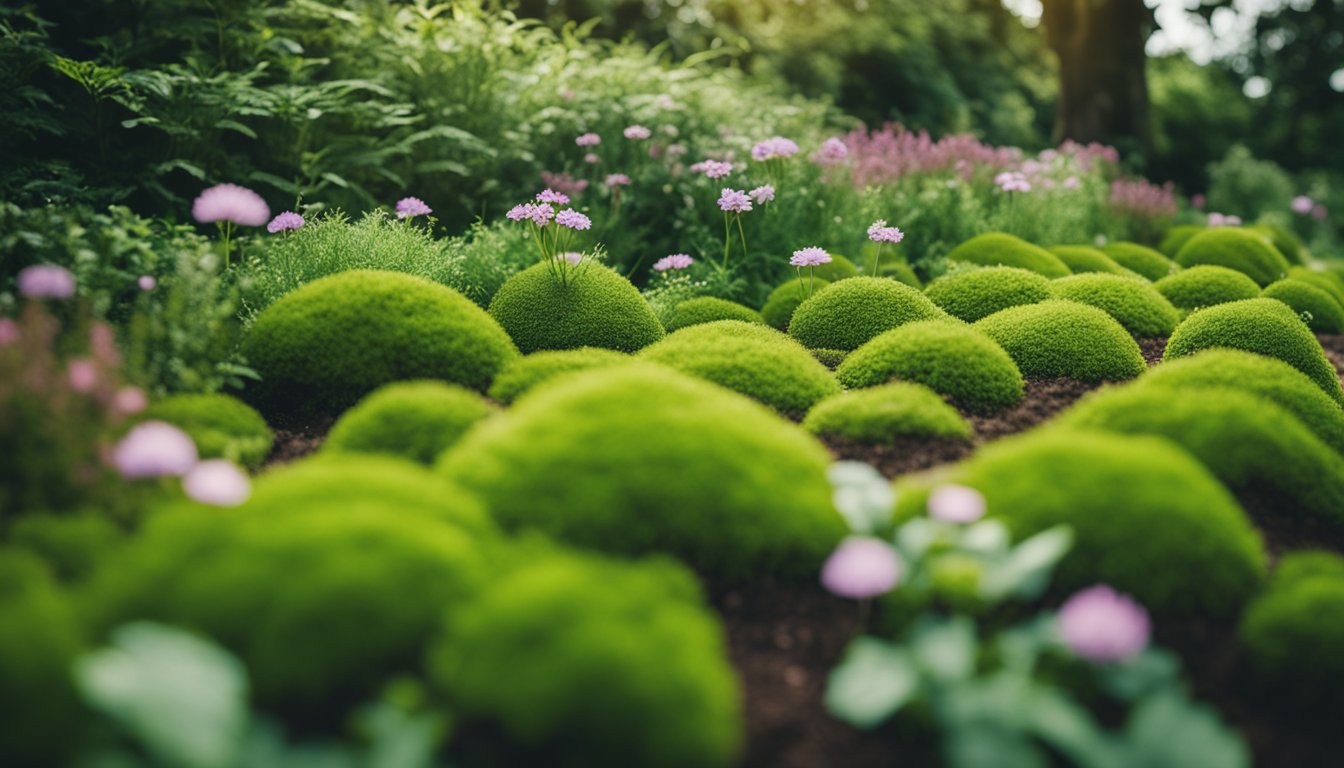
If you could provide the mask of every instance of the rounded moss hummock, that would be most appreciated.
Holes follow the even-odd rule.
[[[1288,278],[1271,284],[1263,290],[1261,296],[1278,300],[1292,308],[1308,325],[1312,332],[1326,334],[1337,334],[1344,331],[1344,307],[1326,291],[1308,282],[1293,278]]]
[[[509,404],[530,390],[558,376],[577,371],[615,366],[630,362],[633,358],[628,354],[605,349],[584,347],[579,349],[536,352],[514,360],[505,366],[495,379],[488,393],[490,397],[504,404]]]
[[[1279,252],[1260,235],[1238,227],[1221,227],[1203,231],[1190,239],[1173,258],[1184,268],[1202,264],[1224,266],[1244,273],[1262,287],[1282,278],[1288,272],[1289,264]]]
[[[1125,270],[1121,266],[1099,249],[1091,246],[1083,245],[1059,245],[1047,249],[1061,260],[1073,273],[1098,273],[1125,274]]]
[[[1272,222],[1262,222],[1246,228],[1250,231],[1266,238],[1284,257],[1287,262],[1293,265],[1303,265],[1306,261],[1306,248],[1302,241],[1291,229]]]
[[[1170,228],[1158,246],[1157,250],[1168,257],[1174,259],[1181,249],[1191,238],[1207,230],[1204,226],[1190,225],[1181,225]]]
[[[455,291],[425,279],[397,273],[352,270],[317,280],[286,295],[260,314],[243,340],[242,353],[264,380],[248,387],[248,392],[276,412],[285,410],[294,415],[340,412],[377,387],[395,381],[426,378],[444,380],[483,392],[500,367],[518,354],[505,331],[479,307]]]
[[[717,297],[703,296],[681,302],[673,310],[666,328],[668,333],[690,326],[724,320],[733,320],[751,323],[764,324],[761,314],[747,306]]]
[[[829,282],[835,282],[858,276],[860,272],[857,266],[846,257],[838,254],[830,253],[831,261],[811,269],[810,274],[819,279],[823,279]]]
[[[626,554],[668,552],[714,576],[735,581],[766,571],[810,579],[847,529],[832,505],[826,470],[830,460],[826,450],[801,429],[741,395],[654,364],[632,365],[576,374],[518,401],[511,410],[478,426],[439,460],[440,471],[477,494],[500,524],[511,529],[535,529],[579,545]]]
[[[264,418],[254,409],[236,398],[222,394],[178,394],[153,403],[134,417],[133,424],[148,420],[164,421],[179,427],[191,437],[201,458],[223,458],[254,469],[260,466],[270,451],[274,437]]]
[[[946,320],[935,320],[911,323],[880,335],[849,355],[837,369],[837,377],[844,386],[854,388],[877,386],[896,379],[923,384],[969,411],[986,414],[1010,407],[1021,401],[1024,393],[1024,381],[1013,359],[995,342],[975,328]]]
[[[1177,327],[1169,339],[1163,355],[1165,361],[1214,347],[1238,349],[1283,360],[1305,374],[1335,401],[1344,404],[1344,393],[1337,374],[1314,335],[1290,307],[1275,299],[1255,298],[1212,306],[1193,313]]]
[[[398,456],[428,465],[478,421],[494,413],[496,409],[477,393],[454,385],[433,381],[414,381],[389,384],[373,392],[347,411],[336,421],[322,446],[323,451],[350,453],[380,453]]]
[[[974,326],[1003,348],[1014,361],[1024,376],[1042,378],[1066,377],[1085,382],[1112,381],[1134,378],[1147,368],[1138,345],[1122,325],[1101,309],[1077,302],[1052,299],[1042,303],[1009,308],[978,321]]]
[[[787,331],[789,323],[796,309],[810,294],[830,284],[830,282],[818,278],[814,280],[802,279],[792,279],[780,285],[770,293],[760,311],[761,316],[765,323],[781,331]]]
[[[909,322],[944,317],[944,313],[919,290],[887,278],[861,277],[840,281],[817,291],[797,308],[789,326],[789,334],[809,348],[852,351],[881,333]]]
[[[809,350],[813,357],[829,369],[834,370],[846,359],[850,352],[843,350],[821,349],[813,349]]]
[[[563,283],[553,275],[547,263],[537,264],[511,277],[493,297],[488,310],[525,354],[536,351],[594,347],[633,352],[661,338],[665,334],[662,325],[639,291],[626,279],[608,267],[590,262],[580,274]]]
[[[949,314],[967,322],[974,322],[1008,307],[1037,303],[1050,298],[1050,280],[1037,273],[1014,267],[971,267],[956,269],[933,281],[925,289],[926,295],[938,306]]]
[[[694,326],[677,331],[641,351],[638,357],[714,383],[752,398],[786,415],[802,415],[820,400],[841,392],[835,376],[804,347],[791,338],[769,327],[732,320],[723,320]]]
[[[1120,266],[1155,282],[1174,273],[1180,269],[1176,263],[1158,251],[1136,243],[1122,241],[1108,244],[1101,250]]]
[[[1225,267],[1206,265],[1201,265],[1185,269],[1157,281],[1153,286],[1176,307],[1186,313],[1223,303],[1259,297],[1260,288],[1251,278],[1240,272]]]
[[[1024,269],[1052,278],[1062,277],[1071,274],[1071,270],[1058,257],[1047,250],[1011,235],[999,232],[992,232],[976,236],[955,247],[947,256],[948,262],[962,262],[988,266],[1006,266]]]
[[[923,287],[922,281],[906,261],[892,260],[879,263],[878,276],[890,278],[911,286],[918,289]]]
[[[892,444],[905,437],[970,440],[972,435],[970,425],[934,391],[922,385],[903,382],[897,382],[866,389],[842,393],[823,400],[810,410],[801,424],[805,429],[821,437],[837,437],[865,444]]]
[[[1101,309],[1118,321],[1135,338],[1167,337],[1181,319],[1181,313],[1148,281],[1140,278],[1115,274],[1087,273],[1051,281],[1050,288],[1054,297],[1090,305]]]
[[[1301,266],[1294,266],[1289,269],[1288,277],[1309,283],[1331,295],[1344,308],[1344,280],[1336,273],[1332,271]]]

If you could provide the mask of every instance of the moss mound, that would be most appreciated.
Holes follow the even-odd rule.
[[[624,553],[670,552],[713,575],[734,579],[768,570],[811,578],[846,529],[831,503],[825,472],[830,456],[805,432],[744,397],[660,366],[636,364],[617,368],[577,374],[517,402],[509,412],[480,424],[439,461],[442,472],[478,494],[498,522],[511,529],[534,528],[583,546]]]
[[[466,735],[478,726],[491,735],[466,764],[581,766],[727,766],[733,764],[743,737],[737,682],[725,658],[725,639],[715,616],[704,604],[695,579],[685,568],[663,559],[621,564],[588,556],[531,553],[534,557],[491,582],[474,600],[448,604],[444,634],[435,642],[430,655],[431,682],[445,694]]]
[[[14,519],[7,532],[8,543],[18,549],[24,550],[40,558],[58,581],[71,584],[81,581],[94,571],[103,560],[124,542],[126,535],[102,509],[72,514],[29,513]]]
[[[1138,345],[1122,325],[1101,309],[1071,301],[1051,300],[1037,304],[1008,308],[979,321],[973,325],[1003,348],[1014,361],[1024,376],[1048,378],[1065,377],[1087,382],[1128,379],[1139,375],[1146,367]]]
[[[1189,240],[1174,257],[1179,265],[1186,267],[1204,264],[1228,267],[1246,274],[1262,287],[1282,278],[1288,272],[1289,264],[1279,252],[1261,236],[1241,228],[1231,227],[1220,227],[1202,232]]]
[[[1184,245],[1195,236],[1207,230],[1205,227],[1194,225],[1182,225],[1170,228],[1157,247],[1159,251],[1170,258],[1174,259]]]
[[[992,232],[976,236],[955,247],[946,257],[951,262],[962,262],[987,266],[1004,266],[1015,267],[1038,273],[1048,278],[1064,277],[1072,272],[1058,257],[1047,250],[1006,233]]]
[[[270,451],[273,441],[273,435],[264,418],[254,409],[236,398],[221,394],[184,394],[171,396],[154,403],[136,417],[136,423],[148,420],[161,420],[176,425],[189,435],[195,443],[200,458],[223,458],[254,469],[260,466]]]
[[[676,306],[667,325],[668,333],[690,326],[724,320],[732,320],[758,324],[765,324],[761,314],[747,306],[716,297],[704,296],[682,302]]]
[[[1179,310],[1189,312],[1223,303],[1253,298],[1259,295],[1260,288],[1252,279],[1238,271],[1218,266],[1195,266],[1173,274],[1156,282],[1153,286]]]
[[[935,320],[911,323],[878,336],[848,356],[837,370],[837,377],[844,386],[851,388],[873,387],[897,379],[919,383],[950,399],[960,407],[979,413],[990,413],[1014,405],[1022,399],[1024,392],[1023,378],[1012,358],[990,338],[973,328],[952,322]]]
[[[951,315],[971,323],[1008,307],[1037,303],[1050,298],[1050,280],[1037,273],[1013,267],[980,267],[957,269],[931,282],[925,290],[926,295],[939,307]]]
[[[1174,273],[1180,269],[1176,263],[1158,251],[1136,243],[1122,241],[1108,244],[1102,249],[1105,254],[1120,266],[1155,282]]]
[[[1262,296],[1280,301],[1287,305],[1302,318],[1313,332],[1327,334],[1337,334],[1344,331],[1344,307],[1327,292],[1307,282],[1292,278],[1288,278],[1274,283],[1263,290]]]
[[[846,257],[842,255],[831,253],[831,262],[812,269],[810,274],[819,279],[823,279],[829,282],[835,282],[858,276],[861,272],[856,265]]]
[[[1167,337],[1181,319],[1181,313],[1151,283],[1135,277],[1112,274],[1089,273],[1062,278],[1051,282],[1050,289],[1055,298],[1074,301],[1099,308],[1115,319],[1135,338]]]
[[[1164,352],[1164,360],[1176,359],[1212,347],[1238,349],[1283,360],[1308,376],[1336,402],[1344,403],[1344,394],[1335,370],[1326,357],[1319,343],[1299,317],[1287,305],[1272,299],[1258,298],[1221,304],[1194,312],[1173,333]]]
[[[809,412],[801,425],[811,433],[825,437],[840,437],[866,444],[891,444],[904,437],[942,438],[970,440],[972,433],[969,424],[933,390],[918,384],[899,382],[840,394],[821,401]]]
[[[536,352],[514,360],[507,365],[496,378],[489,391],[489,397],[508,405],[530,390],[558,376],[577,371],[609,367],[630,362],[632,358],[627,354],[610,350],[595,348],[578,348],[580,349]]]
[[[1262,236],[1270,242],[1290,264],[1300,265],[1306,262],[1306,249],[1303,243],[1291,229],[1272,222],[1263,222],[1247,228],[1251,232]]]
[[[809,348],[852,351],[881,333],[909,322],[940,317],[945,314],[919,291],[901,283],[886,278],[862,277],[834,283],[816,292],[798,307],[789,325],[789,334]]]
[[[489,311],[523,352],[594,347],[633,352],[664,336],[663,326],[645,300],[630,282],[608,267],[591,263],[565,285],[553,276],[547,264],[541,263],[516,274],[503,285],[491,301]]]
[[[814,358],[829,369],[834,370],[846,359],[850,352],[843,350],[819,349],[811,349],[810,352]]]
[[[923,284],[912,268],[906,262],[897,260],[879,263],[878,276],[887,277],[915,288],[922,288]]]
[[[1288,274],[1290,278],[1306,282],[1330,294],[1340,305],[1344,307],[1344,281],[1337,273],[1326,270],[1319,270],[1301,266],[1292,266]]]
[[[640,352],[639,357],[714,383],[752,398],[784,414],[803,414],[821,399],[840,393],[840,387],[833,374],[796,341],[771,328],[733,320],[725,320],[695,326],[677,331]]]
[[[243,352],[250,363],[264,379],[248,392],[272,408],[297,413],[338,413],[383,384],[408,379],[441,379],[483,392],[501,366],[518,354],[505,332],[484,311],[457,292],[427,280],[403,274],[371,271],[351,271],[316,280],[286,295],[260,314],[243,341]]]
[[[781,331],[787,331],[789,323],[796,309],[808,296],[808,280],[791,279],[773,290],[760,310],[760,314],[765,323]],[[810,282],[814,292],[828,286],[830,282],[818,278]]]
[[[1074,273],[1098,273],[1125,274],[1125,270],[1116,262],[1099,249],[1091,246],[1081,245],[1060,245],[1047,249],[1058,258]]]
[[[391,383],[373,392],[340,417],[332,428],[323,447],[324,451],[355,453],[382,453],[402,457],[424,464],[430,464],[474,424],[490,415],[495,409],[477,393],[453,385],[431,381]]]

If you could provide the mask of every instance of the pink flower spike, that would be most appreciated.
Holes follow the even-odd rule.
[[[597,133],[588,132],[577,137],[575,141],[576,145],[580,147],[592,147],[600,145],[601,139]]]
[[[555,220],[557,224],[575,230],[587,230],[591,228],[591,221],[587,216],[571,209],[566,209],[555,215]]]
[[[774,201],[775,197],[775,190],[773,186],[769,185],[763,185],[750,190],[749,194],[757,204],[764,204],[765,202]]]
[[[536,195],[536,201],[544,203],[550,203],[560,205],[567,205],[570,201],[570,197],[564,193],[558,192],[549,187]]]
[[[718,206],[722,211],[739,213],[752,211],[752,202],[750,197],[745,193],[741,191],[728,188],[722,188],[720,197],[717,202]]]
[[[230,222],[242,226],[260,227],[266,224],[270,218],[270,210],[262,197],[252,190],[234,184],[226,183],[211,187],[203,191],[193,202],[192,216],[200,223]]]
[[[821,582],[827,590],[838,596],[853,599],[867,599],[881,595],[894,589],[899,582],[902,570],[898,555],[890,545],[879,539],[868,537],[849,537],[829,556],[822,569]]]
[[[973,488],[952,484],[937,486],[930,495],[927,504],[928,511],[931,517],[947,522],[963,524],[974,522],[982,518],[986,512],[986,502],[982,494]]]
[[[42,298],[65,299],[71,298],[75,294],[76,286],[74,275],[60,266],[46,264],[29,266],[18,273],[17,286],[20,293],[29,298]]]
[[[817,152],[813,157],[813,161],[819,165],[826,166],[840,165],[849,157],[849,150],[844,141],[837,137],[832,137],[825,140]]]
[[[652,265],[652,269],[659,272],[665,272],[669,270],[679,270],[689,268],[693,262],[693,258],[686,254],[673,254],[658,260]]]
[[[1098,585],[1075,594],[1066,601],[1059,611],[1057,620],[1060,634],[1064,642],[1074,653],[1087,660],[1100,663],[1125,661],[1141,653],[1148,645],[1151,631],[1150,620],[1144,608],[1127,596],[1119,594],[1106,585]]]
[[[635,124],[624,129],[623,134],[627,139],[639,141],[648,139],[652,134],[650,129],[641,125]]]
[[[157,285],[157,281],[156,278],[150,275],[143,275],[137,279],[137,285],[139,289],[145,292],[151,291],[155,289]]]
[[[124,415],[129,415],[141,412],[149,405],[145,393],[140,388],[127,386],[118,390],[114,397],[113,404],[116,411]]]
[[[418,216],[432,214],[432,209],[421,200],[415,197],[407,197],[398,201],[395,207],[397,218],[402,219],[412,218]]]
[[[247,474],[231,462],[221,459],[211,459],[196,464],[183,478],[183,489],[187,496],[200,503],[220,507],[235,507],[247,501],[251,493],[251,484]]]
[[[298,229],[304,226],[306,222],[300,214],[290,211],[285,211],[275,216],[267,226],[267,231],[272,234]]]
[[[791,265],[797,267],[813,267],[831,263],[832,259],[830,255],[822,248],[813,246],[795,251],[790,261]]]
[[[82,358],[69,361],[67,365],[68,379],[71,389],[82,394],[89,394],[94,390],[97,384],[97,369],[92,360]]]
[[[113,461],[118,470],[124,477],[132,479],[184,475],[196,464],[198,456],[194,442],[185,432],[170,424],[160,421],[146,421],[131,429],[121,440],[114,449]]]
[[[615,188],[621,186],[627,186],[632,182],[628,175],[618,173],[616,174],[610,174],[606,177],[605,184],[608,188]]]

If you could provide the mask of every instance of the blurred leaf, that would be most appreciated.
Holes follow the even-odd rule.
[[[1163,687],[1178,684],[1181,664],[1179,657],[1163,649],[1151,647],[1133,659],[1123,663],[1105,665],[1097,669],[1106,690],[1116,697],[1126,701],[1134,701],[1150,694]]]
[[[1010,595],[1031,599],[1040,595],[1048,585],[1050,576],[1054,568],[1072,546],[1073,538],[1072,530],[1064,526],[1058,526],[1037,534],[1017,545],[1006,559],[987,569],[981,581],[981,592],[986,599],[995,600]]]
[[[870,534],[878,532],[890,525],[895,496],[890,483],[870,465],[859,462],[836,462],[828,468],[827,476],[833,486],[833,503],[855,533]]]
[[[917,662],[930,678],[943,683],[953,683],[970,677],[974,673],[977,644],[975,624],[970,618],[958,616],[951,619],[922,623],[913,630],[910,642],[911,650]]]
[[[1245,768],[1252,765],[1249,750],[1239,734],[1223,725],[1210,708],[1192,703],[1177,691],[1169,689],[1146,700],[1132,713],[1127,729],[1131,751],[1126,757],[1126,765],[1154,768]]]
[[[866,636],[858,638],[851,643],[844,659],[831,673],[825,697],[826,708],[835,716],[859,728],[874,728],[895,713],[915,695],[919,686],[919,675],[907,652],[885,641]]]

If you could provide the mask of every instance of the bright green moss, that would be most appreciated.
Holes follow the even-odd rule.
[[[1225,267],[1202,265],[1180,271],[1157,281],[1153,286],[1176,307],[1186,313],[1223,303],[1258,297],[1260,289],[1254,280],[1240,272]]]
[[[1080,245],[1060,245],[1047,249],[1061,260],[1073,273],[1098,273],[1125,274],[1124,269],[1101,250],[1092,246]]]
[[[1252,603],[1243,616],[1239,634],[1249,659],[1251,672],[1276,704],[1293,713],[1305,713],[1310,720],[1332,728],[1337,727],[1337,719],[1333,716],[1344,703],[1344,654],[1339,653],[1344,644],[1344,559],[1333,553],[1302,552],[1287,554],[1281,562],[1269,589]]]
[[[1303,243],[1293,231],[1283,226],[1270,222],[1263,222],[1247,228],[1248,230],[1264,237],[1282,254],[1288,263],[1298,265],[1305,263],[1306,249]]]
[[[917,289],[924,286],[914,271],[905,261],[891,260],[879,263],[878,275],[896,280]]]
[[[732,320],[724,320],[694,326],[677,331],[641,351],[639,357],[714,383],[752,398],[784,414],[803,414],[821,399],[840,393],[840,387],[833,374],[810,354],[808,350],[786,335],[765,326]]]
[[[925,290],[926,295],[938,306],[951,315],[971,323],[1008,307],[1037,303],[1050,298],[1050,280],[1034,272],[1013,267],[974,267],[957,269],[931,282]]]
[[[1184,245],[1195,236],[1205,231],[1205,227],[1192,225],[1183,225],[1170,228],[1158,246],[1158,251],[1170,258],[1174,259]]]
[[[577,348],[579,349],[536,352],[514,360],[505,366],[496,378],[489,391],[489,397],[508,405],[528,391],[558,376],[578,371],[624,364],[632,359],[629,354],[598,348]]]
[[[1003,348],[1026,377],[1065,377],[1087,382],[1128,379],[1139,375],[1146,367],[1138,345],[1122,325],[1101,309],[1071,301],[1051,300],[1043,303],[1008,308],[979,321],[973,325]]]
[[[764,324],[761,314],[747,306],[716,297],[704,296],[682,302],[675,307],[666,328],[669,333],[690,326],[724,320],[733,320],[758,324]]]
[[[633,352],[661,338],[664,333],[662,325],[643,297],[629,281],[605,265],[591,263],[565,284],[552,274],[548,264],[537,264],[510,278],[495,295],[490,304],[490,313],[508,333],[522,352],[593,347]]]
[[[264,418],[254,409],[235,398],[221,394],[182,394],[168,397],[153,404],[135,418],[137,422],[147,420],[162,420],[178,426],[192,438],[201,458],[224,458],[254,469],[260,466],[270,451],[273,441],[273,435]]]
[[[810,295],[809,286],[813,293],[831,283],[822,279],[808,280],[791,279],[774,289],[767,298],[760,312],[764,322],[780,331],[787,331],[789,323],[797,307]]]
[[[1261,295],[1267,298],[1279,300],[1294,310],[1308,325],[1313,332],[1327,334],[1337,334],[1344,330],[1344,308],[1327,292],[1307,282],[1292,278],[1287,278],[1276,282],[1265,288]]]
[[[1344,403],[1344,394],[1335,370],[1326,357],[1319,343],[1299,317],[1287,305],[1272,299],[1259,298],[1221,304],[1200,310],[1192,314],[1175,329],[1164,352],[1164,360],[1174,359],[1213,347],[1238,349],[1283,360],[1305,374],[1337,402]]]
[[[844,386],[851,388],[873,387],[896,379],[920,383],[949,398],[960,407],[979,413],[990,413],[1014,405],[1022,399],[1024,391],[1023,378],[1012,358],[990,338],[971,327],[943,320],[911,323],[878,336],[848,356],[837,370],[837,377]]]
[[[1072,271],[1055,255],[1045,249],[1008,234],[993,232],[976,236],[954,248],[946,257],[951,262],[963,262],[987,266],[1003,266],[1016,267],[1041,274],[1048,278],[1064,277]]]
[[[294,414],[340,412],[382,384],[409,379],[441,379],[483,392],[497,371],[518,353],[507,334],[483,310],[455,291],[421,278],[388,272],[350,271],[317,280],[281,298],[258,317],[243,342],[243,354],[264,380],[248,388],[249,397],[267,404],[273,411]]]
[[[323,446],[324,451],[351,453],[380,453],[403,457],[424,464],[430,464],[474,424],[492,414],[496,410],[477,393],[453,385],[431,381],[414,381],[390,384],[374,391],[340,417],[333,426]]]
[[[1055,298],[1074,301],[1100,308],[1115,319],[1133,336],[1137,338],[1167,337],[1181,318],[1180,312],[1149,282],[1139,278],[1114,274],[1089,273],[1062,278],[1051,282],[1050,289]]]
[[[1176,263],[1158,251],[1135,243],[1122,241],[1108,244],[1102,249],[1104,253],[1120,266],[1153,281],[1157,281],[1174,273],[1180,269]]]
[[[859,276],[859,269],[853,262],[844,256],[831,253],[831,262],[814,268],[809,271],[811,275],[829,282],[835,282]]]
[[[865,444],[890,444],[907,437],[960,439],[970,440],[972,433],[969,424],[933,390],[918,384],[898,382],[865,389],[842,393],[823,400],[809,411],[802,424],[805,429],[821,437],[839,437]]]
[[[1288,277],[1294,279],[1307,282],[1331,295],[1340,305],[1344,307],[1344,281],[1337,273],[1327,270],[1321,270],[1300,266],[1294,266],[1289,269]]]
[[[829,369],[834,370],[846,359],[850,352],[843,350],[821,349],[813,349],[809,350],[814,358],[820,362]]]
[[[39,557],[59,581],[70,583],[81,581],[124,542],[125,535],[102,510],[72,514],[26,514],[15,519],[8,529],[8,543],[17,548],[25,550]]]
[[[805,432],[745,397],[661,366],[636,364],[610,369],[576,374],[518,401],[509,412],[478,425],[440,460],[441,471],[477,494],[499,523],[510,529],[537,529],[575,544],[620,553],[669,552],[713,576],[736,580],[766,571],[810,578],[846,529],[831,503],[825,472],[830,456]]]
[[[1237,227],[1219,227],[1202,232],[1189,240],[1174,257],[1177,263],[1184,268],[1202,264],[1224,266],[1244,273],[1263,287],[1283,277],[1289,269],[1288,263],[1280,253],[1261,236]]]
[[[919,291],[901,283],[886,278],[862,277],[834,283],[816,292],[798,307],[789,325],[789,334],[809,348],[852,351],[881,333],[909,322],[940,317],[945,314]]]

